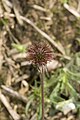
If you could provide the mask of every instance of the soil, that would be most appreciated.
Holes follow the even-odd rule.
[[[32,23],[24,22],[24,20],[20,18],[22,16],[29,19],[31,21],[42,31],[43,31],[50,37],[58,44],[58,47],[60,44],[60,52],[58,48],[54,46],[53,46],[56,59],[59,63],[54,69],[58,69],[59,66],[60,68],[60,56],[62,55],[61,51],[65,52],[67,56],[70,56],[80,51],[80,21],[77,17],[64,7],[64,0],[18,0],[1,0],[0,3],[0,93],[3,94],[11,107],[20,117],[21,120],[37,120],[37,108],[39,105],[39,99],[33,99],[32,92],[33,94],[33,87],[35,87],[35,81],[36,77],[39,82],[40,82],[37,71],[29,62],[27,59],[27,49],[30,44],[35,41],[44,41],[49,42],[44,36],[44,35],[39,33],[31,24]],[[50,106],[47,105],[47,109],[45,111],[45,120],[79,120],[77,113],[78,112],[74,113],[71,111],[66,115],[64,115],[61,111],[57,111]],[[19,120],[12,118],[12,117],[5,105],[0,100],[0,120]],[[79,7],[78,0],[65,0],[68,1],[69,6],[74,8],[74,9],[80,13]],[[22,45],[26,48],[26,52],[22,52],[21,50],[21,46],[18,45]],[[13,92],[12,94],[4,88],[1,86],[5,86],[6,88],[10,88]],[[14,96],[14,92],[15,90],[21,97],[23,98]],[[30,97],[32,97],[32,101],[33,101],[28,110],[26,106],[30,104],[31,100]],[[14,44],[18,44],[17,46]]]

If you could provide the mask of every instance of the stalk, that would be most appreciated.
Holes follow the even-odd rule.
[[[42,120],[44,120],[44,72],[43,67],[42,65],[41,77],[41,95],[42,103],[41,101],[42,105]]]

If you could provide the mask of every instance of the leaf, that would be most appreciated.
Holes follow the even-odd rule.
[[[9,22],[10,21],[6,18],[2,18],[1,20],[0,18],[0,25],[7,25]]]
[[[80,68],[80,52],[76,54],[75,57],[77,66],[79,66]]]
[[[70,83],[66,84],[68,85],[68,88],[71,95],[76,99],[78,97],[78,93],[76,91]]]
[[[26,116],[28,113],[28,109],[29,111],[30,106],[32,103],[34,99],[34,95],[31,95],[29,99],[30,99],[27,104],[25,110]]]
[[[67,3],[69,1],[67,0],[61,0],[62,3]]]
[[[12,46],[18,50],[20,52],[26,52],[26,48],[22,45],[21,44],[17,44],[13,43]]]
[[[42,116],[42,104],[40,103],[38,108],[37,109],[38,117],[37,115],[38,120],[41,120]]]
[[[60,88],[60,84],[59,82],[53,90],[51,94],[50,95],[50,99],[52,103],[57,102],[57,100],[58,100],[58,101],[62,98],[58,96],[59,88]],[[58,99],[57,99],[57,98],[58,98]]]

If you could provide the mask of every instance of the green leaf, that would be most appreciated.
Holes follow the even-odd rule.
[[[42,105],[40,101],[39,107],[37,109],[37,114],[38,112],[37,119],[37,120],[41,120],[42,116]]]
[[[12,47],[16,48],[19,52],[26,52],[26,47],[22,46],[24,45],[18,44],[13,43],[12,46]]]
[[[3,19],[0,19],[0,25],[7,25],[9,22],[9,20],[5,18],[1,18]]]
[[[33,96],[35,95],[31,95],[29,99],[30,99],[27,104],[25,110],[26,116],[28,113],[28,109],[29,111],[30,106],[32,103],[35,97]]]
[[[62,3],[67,3],[69,1],[67,0],[61,0]]]

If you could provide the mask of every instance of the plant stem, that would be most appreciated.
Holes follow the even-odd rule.
[[[41,77],[41,92],[42,104],[42,120],[44,120],[44,72],[43,67],[42,65]]]

